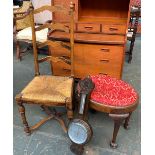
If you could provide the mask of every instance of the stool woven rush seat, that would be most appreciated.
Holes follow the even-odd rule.
[[[137,93],[131,85],[121,80],[105,75],[94,75],[96,76],[91,76],[91,78],[95,85],[95,87],[91,94],[90,101],[90,107],[98,111],[109,113],[109,116],[113,118],[114,120],[114,128],[113,137],[111,143],[110,142],[111,147],[116,148],[117,146],[116,141],[116,137],[121,123],[125,118],[124,128],[127,129],[128,127],[129,120],[132,113],[136,108],[138,104],[138,95]]]

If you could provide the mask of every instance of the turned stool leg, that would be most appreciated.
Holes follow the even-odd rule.
[[[18,108],[21,115],[22,120],[24,125],[24,130],[28,136],[29,134],[30,136],[31,132],[30,129],[28,125],[28,123],[26,119],[25,112],[25,108],[22,103],[17,103],[19,107],[20,108]]]
[[[116,139],[117,135],[122,121],[124,121],[122,120],[126,118],[130,115],[128,114],[109,114],[109,115],[114,121],[114,127],[112,141],[111,139],[110,146],[113,148],[117,148],[118,144],[117,146]]]
[[[129,122],[132,112],[130,112],[128,117],[125,119],[124,128],[127,129],[129,128]]]

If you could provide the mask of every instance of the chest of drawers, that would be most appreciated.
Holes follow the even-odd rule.
[[[123,65],[124,59],[124,55],[126,39],[126,34],[128,25],[129,15],[129,6],[130,0],[96,0],[74,0],[75,6],[75,35],[74,57],[75,55],[74,62],[74,73],[76,78],[80,78],[84,77],[88,75],[101,74],[105,74],[120,79],[122,74]],[[54,75],[70,75],[70,66],[62,62],[52,62],[53,72]],[[71,57],[67,50],[62,49],[58,48],[54,48],[50,47],[51,55],[55,56]],[[69,18],[66,16],[62,16],[56,13],[53,16],[53,22],[62,22],[67,27],[69,27]],[[55,32],[49,35],[52,39],[68,41],[67,40],[68,37],[66,33],[60,32]],[[62,4],[69,8],[70,0],[53,0],[53,5],[58,5]]]

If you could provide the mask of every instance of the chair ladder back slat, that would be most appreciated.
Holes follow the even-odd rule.
[[[46,61],[50,61],[51,57],[52,56],[48,56],[44,57],[40,59],[38,59],[38,63],[41,63]]]
[[[41,63],[47,61],[51,61],[55,62],[62,61],[57,57],[49,56],[45,56],[47,57],[44,57],[40,59],[38,59],[38,63]]]
[[[70,65],[71,64],[70,59],[66,58],[62,56],[63,57],[55,57],[51,56],[48,56],[44,57],[40,59],[38,59],[38,63],[42,63],[43,62],[48,61],[51,62],[49,61],[56,62],[63,62]]]
[[[62,47],[70,51],[70,46],[69,46],[63,42],[61,41],[54,41],[48,40],[42,43],[38,43],[37,47],[40,48],[47,46],[58,47]]]
[[[47,11],[47,10],[51,12],[61,12],[65,14],[68,14],[68,10],[62,6],[58,5],[52,6],[47,5],[43,6],[37,9],[35,9],[33,13],[36,14],[41,13],[39,12]]]
[[[48,28],[52,30],[52,31],[56,30],[60,30],[65,32],[69,32],[69,28],[64,26],[64,25],[59,23],[55,23],[49,24],[51,23],[46,23],[40,26],[35,28],[35,31],[39,31],[43,29]]]

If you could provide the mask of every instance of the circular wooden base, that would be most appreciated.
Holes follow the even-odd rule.
[[[77,155],[82,155],[84,151],[84,149],[83,145],[79,145],[74,143],[72,143],[70,147],[71,152],[72,152]]]

